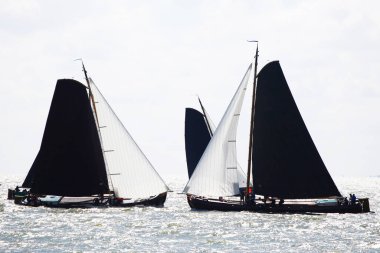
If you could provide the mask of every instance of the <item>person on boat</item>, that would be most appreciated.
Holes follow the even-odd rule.
[[[271,206],[275,206],[276,201],[273,197],[271,201]]]
[[[357,198],[356,198],[355,194],[352,194],[351,200],[351,204],[354,205],[355,205],[356,201]]]
[[[100,204],[99,198],[95,198],[93,201],[93,203],[96,207],[97,206]]]
[[[352,202],[352,194],[349,194],[349,203],[351,206]]]
[[[284,203],[284,199],[281,198],[279,202],[279,206],[282,206]]]
[[[16,192],[18,192],[16,193],[20,192],[19,186],[16,186],[15,191]]]
[[[346,206],[348,205],[348,200],[346,196],[343,201],[343,205]]]
[[[30,197],[30,204],[34,206],[37,206],[38,205],[38,201],[37,196],[33,195],[31,196]]]
[[[247,197],[246,202],[248,205],[255,205],[255,194],[250,190]]]
[[[28,194],[26,197],[26,201],[28,205],[30,204],[32,199],[30,195]],[[24,192],[24,191],[23,190],[23,192]]]
[[[249,197],[252,204],[255,205],[255,192],[253,191],[253,187],[250,187],[248,188],[249,192]]]

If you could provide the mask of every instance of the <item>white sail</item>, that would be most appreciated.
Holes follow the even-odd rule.
[[[215,125],[211,119],[211,118],[205,108],[203,107],[204,116],[206,125],[208,125],[210,129],[208,129],[212,132],[209,134],[213,135],[215,131]]]
[[[252,64],[251,64],[245,74],[225,113],[208,145],[196,167],[192,176],[188,182],[184,190],[185,193],[203,196],[212,196],[216,197],[221,196],[231,196],[239,194],[239,179],[240,179],[237,161],[236,146],[236,134],[239,117],[246,89],[252,68]]]
[[[240,188],[245,187],[246,187],[246,182],[247,176],[246,174],[241,167],[239,163],[237,163],[238,171],[238,180],[239,186]],[[204,116],[208,123],[212,134],[213,135],[215,131],[215,125],[211,119],[211,118],[205,108],[203,108],[204,114]]]
[[[123,125],[92,80],[90,79],[90,83],[96,105],[96,111],[98,118],[104,153],[111,183],[116,196],[123,198],[147,198],[168,191],[168,188],[164,182]]]

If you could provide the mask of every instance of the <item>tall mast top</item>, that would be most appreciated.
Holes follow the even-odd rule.
[[[90,91],[91,91],[91,90],[88,77],[87,72],[84,65],[83,60],[81,60],[82,62],[82,68],[85,76],[86,82]]]
[[[87,72],[85,68],[83,60],[81,58],[77,60],[80,60],[82,63],[82,67],[85,77],[88,89],[89,89],[89,97],[91,101],[95,116],[98,127],[99,127],[99,122],[96,108],[96,104],[94,98],[91,88],[91,87],[87,73]]]

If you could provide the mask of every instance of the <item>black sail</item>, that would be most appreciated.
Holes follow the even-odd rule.
[[[38,154],[22,186],[31,188],[31,192],[37,194],[45,194],[63,196],[86,196],[109,192],[106,169],[100,142],[95,121],[86,89],[84,85],[74,80],[66,79],[62,79],[57,81],[40,149]]]
[[[290,199],[321,198],[319,197],[341,196],[335,184],[325,166],[317,150],[302,118],[286,81],[279,62],[275,61],[267,64],[260,72],[258,76],[253,138],[253,151],[252,155],[253,163],[253,174],[254,190],[256,194],[274,197]]]
[[[211,138],[205,119],[202,113],[192,108],[186,108],[185,119],[185,144],[186,154],[188,173],[189,179],[193,173],[209,142]]]

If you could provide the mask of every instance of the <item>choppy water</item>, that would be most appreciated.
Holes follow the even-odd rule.
[[[117,252],[123,251],[132,252],[380,252],[380,217],[379,213],[380,177],[354,179],[350,178],[336,179],[337,186],[345,194],[353,192],[359,197],[369,197],[371,209],[376,213],[360,214],[324,214],[320,215],[278,214],[259,214],[244,212],[193,211],[188,207],[185,196],[175,193],[181,190],[185,182],[177,179],[169,180],[169,186],[175,191],[169,194],[164,208],[149,207],[88,209],[51,209],[43,207],[27,207],[17,206],[6,199],[7,188],[21,182],[20,178],[10,177],[0,177],[0,247],[0,252],[98,252],[102,251]]]

